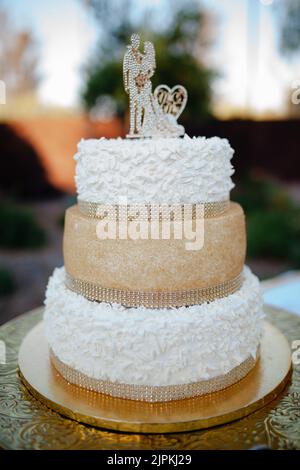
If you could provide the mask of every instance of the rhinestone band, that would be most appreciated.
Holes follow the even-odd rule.
[[[182,220],[201,218],[208,218],[217,217],[225,213],[229,207],[230,201],[228,200],[213,202],[206,202],[195,204],[176,204],[172,205],[166,204],[138,204],[122,205],[114,204],[110,205],[78,200],[79,211],[88,217],[102,219],[117,221],[123,220],[136,221],[142,221],[165,220],[167,221]]]
[[[175,400],[190,398],[207,394],[221,390],[230,386],[244,378],[250,371],[254,367],[259,356],[259,349],[255,358],[250,356],[243,362],[232,370],[225,374],[211,379],[185,384],[165,386],[153,386],[116,383],[105,380],[99,380],[89,377],[60,361],[51,349],[50,354],[51,360],[56,369],[62,376],[68,382],[92,391],[115,397],[139,401],[152,402],[165,402]]]
[[[127,307],[138,307],[143,306],[149,308],[168,308],[195,305],[213,301],[217,299],[227,297],[240,289],[243,279],[242,273],[233,279],[210,287],[187,290],[169,291],[149,291],[137,291],[123,290],[114,288],[104,287],[94,283],[74,278],[67,273],[65,283],[67,288],[92,301],[121,304]]]

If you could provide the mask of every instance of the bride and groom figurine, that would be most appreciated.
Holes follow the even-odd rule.
[[[185,107],[187,99],[187,93],[185,89],[178,85],[171,90],[165,85],[161,85],[152,92],[152,86],[151,79],[156,69],[155,51],[152,43],[148,41],[144,43],[144,53],[140,52],[140,38],[138,34],[131,35],[131,44],[127,47],[127,51],[124,57],[123,68],[123,76],[125,91],[129,95],[130,109],[130,130],[127,136],[132,138],[149,137],[178,137],[185,134],[183,126],[177,124],[177,119]]]

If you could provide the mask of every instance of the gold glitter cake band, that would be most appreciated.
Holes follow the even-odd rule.
[[[66,273],[66,278],[65,283],[67,287],[74,292],[92,301],[121,304],[127,307],[138,307],[143,306],[149,308],[168,308],[195,305],[213,301],[230,295],[240,289],[243,281],[243,277],[242,273],[232,279],[214,286],[187,290],[169,291],[135,291],[104,287],[87,281],[76,279]]]
[[[81,213],[87,216],[87,217],[117,221],[123,220],[124,221],[160,221],[164,220],[168,221],[181,220],[194,220],[198,218],[208,218],[217,217],[225,213],[228,209],[230,204],[229,200],[218,201],[214,202],[206,202],[195,204],[176,204],[172,205],[166,204],[141,204],[119,205],[115,204],[111,205],[97,203],[78,200],[78,205]]]
[[[189,398],[203,395],[222,390],[230,386],[244,378],[250,371],[254,367],[259,356],[259,349],[255,358],[250,356],[243,362],[227,373],[211,379],[185,384],[161,386],[133,385],[113,382],[91,378],[60,361],[56,355],[50,349],[50,355],[52,362],[56,369],[62,376],[68,382],[92,391],[116,397],[139,401],[154,402],[165,402],[169,401]]]

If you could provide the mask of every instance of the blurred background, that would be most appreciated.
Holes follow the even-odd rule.
[[[287,271],[300,269],[300,160],[298,140],[300,136],[300,0],[190,0],[22,0],[0,0],[0,307],[0,323],[42,304],[48,277],[54,268],[63,264],[62,243],[64,210],[75,202],[74,156],[80,138],[125,136],[127,128],[127,101],[122,82],[122,58],[132,32],[140,32],[143,40],[151,40],[155,43],[158,67],[153,80],[155,87],[158,83],[183,84],[189,91],[189,102],[181,121],[190,135],[220,136],[228,138],[235,151],[233,163],[235,167],[233,199],[241,203],[246,211],[248,236],[248,263],[262,280]]]

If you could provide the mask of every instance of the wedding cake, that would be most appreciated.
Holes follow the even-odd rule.
[[[59,373],[70,383],[113,396],[144,401],[166,401],[197,396],[223,389],[243,379],[255,365],[258,359],[263,317],[259,281],[244,264],[246,248],[245,221],[243,210],[239,205],[230,201],[233,150],[226,139],[182,136],[182,127],[175,122],[186,102],[186,91],[181,87],[159,87],[152,93],[150,77],[155,67],[153,49],[145,47],[145,54],[138,53],[139,39],[135,34],[124,61],[124,83],[130,99],[131,124],[128,139],[81,140],[75,157],[78,203],[66,211],[63,249],[65,266],[54,271],[46,292],[44,324],[52,362]]]

